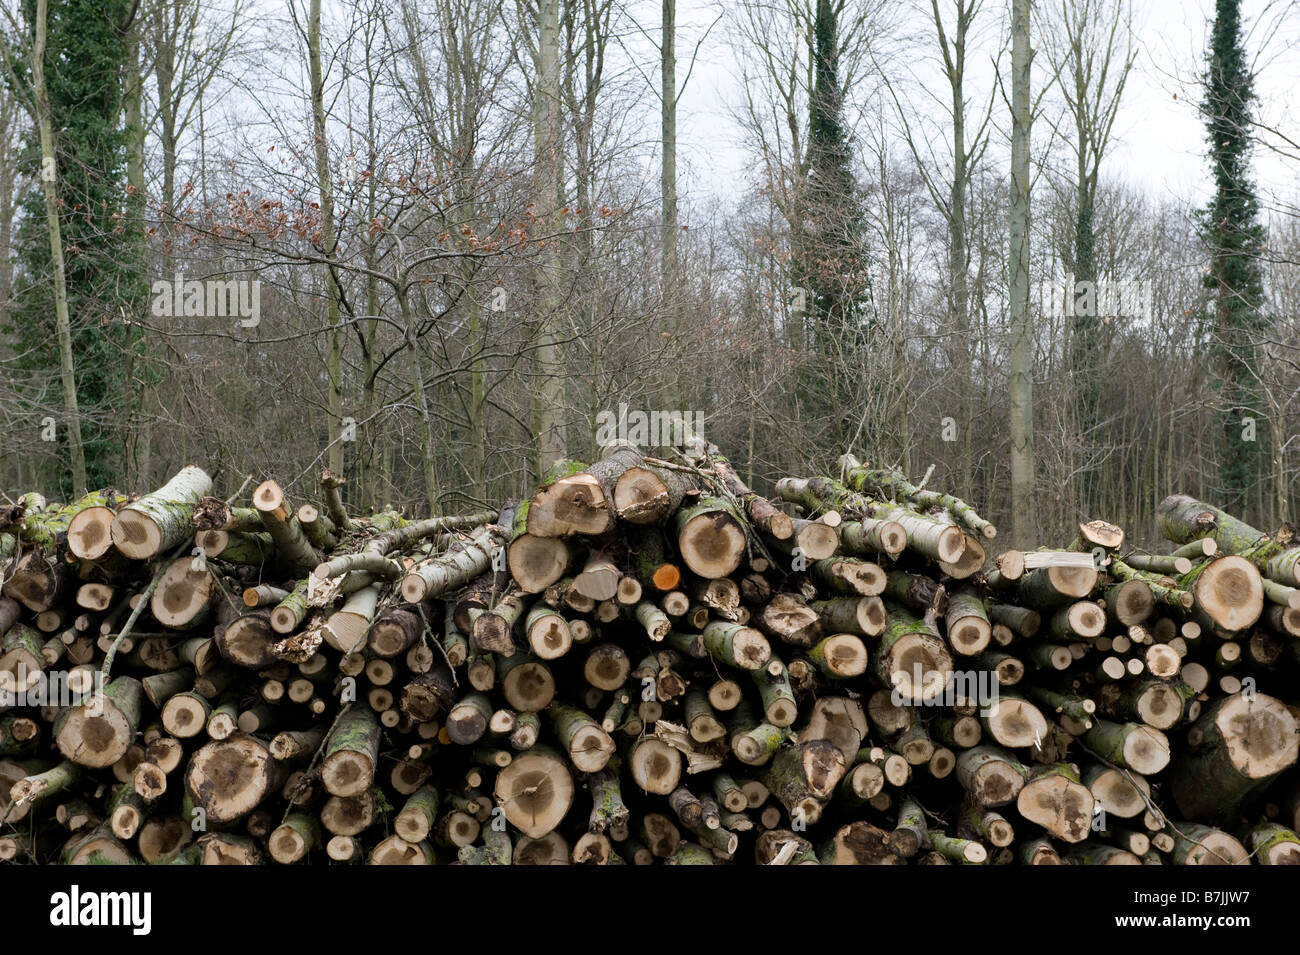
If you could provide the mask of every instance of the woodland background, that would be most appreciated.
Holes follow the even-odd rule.
[[[0,489],[66,498],[87,488],[151,489],[187,462],[204,464],[222,489],[274,475],[293,497],[312,496],[321,466],[348,476],[349,505],[451,513],[520,493],[560,457],[590,460],[601,409],[680,409],[703,414],[706,433],[759,491],[781,475],[825,472],[845,450],[963,495],[1022,542],[1098,517],[1154,538],[1154,505],[1175,490],[1224,505],[1255,525],[1273,527],[1295,514],[1300,333],[1300,205],[1256,196],[1251,161],[1260,148],[1300,169],[1300,130],[1267,126],[1255,111],[1252,85],[1300,22],[1295,6],[1269,3],[1246,18],[1238,0],[1205,3],[1208,47],[1185,71],[1197,79],[1213,199],[1201,206],[1154,194],[1110,164],[1115,114],[1157,23],[1136,27],[1128,0],[919,0],[739,0],[694,11],[690,28],[676,25],[676,0],[359,0],[353,3],[156,0],[7,0],[0,119]],[[730,104],[750,171],[729,196],[694,188],[678,172],[678,101],[699,58],[729,62],[743,95]],[[238,329],[230,317],[155,315],[153,283],[188,280],[260,281],[260,323]],[[1056,314],[1038,290],[1067,279],[1130,283],[1150,294],[1146,315]],[[940,86],[917,84],[909,62],[935,68]]]

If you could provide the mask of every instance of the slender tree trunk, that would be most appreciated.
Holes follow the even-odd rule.
[[[327,136],[321,46],[321,0],[311,0],[308,30],[309,61],[315,148],[316,171],[320,197],[322,251],[327,259],[332,259],[336,250],[333,185]],[[326,268],[328,355],[327,360],[328,390],[328,466],[337,476],[344,474],[344,457],[341,439],[342,427],[342,329],[340,321],[340,294],[333,268],[327,264]]]
[[[532,418],[537,439],[536,476],[539,480],[554,464],[566,456],[564,355],[556,331],[562,306],[559,278],[558,233],[561,227],[559,215],[562,187],[559,45],[559,0],[539,0],[538,15],[537,71],[533,91],[535,153],[534,192],[539,229],[546,243],[539,254],[534,281],[540,294],[537,306],[540,315],[534,358],[538,378],[532,394]]]
[[[47,38],[48,0],[37,0],[36,9],[35,38],[32,62],[32,82],[42,159],[41,176],[53,271],[56,333],[60,359],[60,376],[73,491],[78,498],[85,495],[87,487],[86,461],[81,431],[67,292],[66,277],[57,195],[57,160],[50,104],[44,69]]]
[[[1030,144],[1031,121],[1030,76],[1030,0],[1012,0],[1012,151],[1010,201],[1010,316],[1012,347],[1009,374],[1009,416],[1011,448],[1011,480],[1012,538],[1016,546],[1025,546],[1035,532],[1035,518],[1032,371],[1034,336],[1029,304]]]
[[[124,96],[124,108],[127,131],[128,226],[138,248],[139,266],[143,271],[147,266],[147,242],[144,161],[146,131],[143,120],[143,76],[141,68],[141,39],[137,25],[131,32]],[[145,421],[141,379],[148,379],[147,360],[147,339],[139,327],[133,323],[127,327],[124,373],[124,395],[126,408],[125,487],[146,487],[148,479],[141,472],[141,442],[148,442],[148,426]]]
[[[674,341],[679,332],[679,318],[676,306],[678,259],[677,243],[678,227],[676,156],[677,141],[676,122],[677,91],[676,84],[675,29],[676,0],[662,0],[661,70],[662,142],[661,187],[662,201],[660,290],[664,310],[664,332]],[[677,361],[670,361],[666,388],[669,407],[679,407],[681,399]]]

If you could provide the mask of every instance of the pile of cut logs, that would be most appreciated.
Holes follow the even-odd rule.
[[[0,859],[16,863],[723,864],[1300,864],[1299,712],[1300,548],[1194,499],[1171,495],[1159,508],[1166,553],[1133,551],[1116,525],[1082,522],[1059,549],[991,552],[997,529],[966,502],[845,456],[835,477],[785,478],[769,499],[752,491],[715,446],[694,437],[654,453],[611,444],[595,464],[562,463],[533,496],[490,512],[420,520],[348,513],[340,480],[324,472],[316,502],[289,501],[274,480],[258,485],[249,502],[215,496],[209,476],[193,465],[141,498],[104,490],[63,506],[29,493],[0,512]]]

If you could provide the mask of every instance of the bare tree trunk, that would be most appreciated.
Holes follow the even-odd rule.
[[[308,29],[308,44],[315,150],[316,171],[320,197],[322,251],[327,260],[334,256],[336,249],[334,213],[334,198],[325,115],[321,47],[321,0],[311,0]],[[340,320],[340,293],[332,266],[326,265],[328,355],[327,359],[328,393],[327,403],[329,448],[327,459],[329,469],[341,477],[344,473],[344,459],[342,442],[342,330]]]
[[[662,201],[660,290],[664,309],[664,330],[674,341],[679,331],[678,313],[675,302],[677,283],[678,257],[677,244],[678,222],[676,172],[676,152],[677,142],[676,119],[677,93],[676,84],[675,29],[676,0],[662,0],[661,72],[662,144],[661,185]],[[666,386],[669,407],[679,407],[681,397],[677,361],[670,361]]]
[[[534,192],[539,228],[545,245],[539,252],[534,281],[541,296],[537,306],[540,315],[534,355],[537,379],[532,396],[532,418],[537,440],[535,470],[539,480],[554,464],[566,456],[564,353],[556,332],[562,306],[559,279],[558,233],[560,229],[559,209],[562,184],[559,46],[559,0],[538,0],[537,68],[533,89],[534,137],[535,147]]]
[[[1027,546],[1035,527],[1032,367],[1034,340],[1032,318],[1029,310],[1030,142],[1031,123],[1030,76],[1030,0],[1012,0],[1012,151],[1010,201],[1010,316],[1012,347],[1009,374],[1009,418],[1011,449],[1011,509],[1013,545]]]

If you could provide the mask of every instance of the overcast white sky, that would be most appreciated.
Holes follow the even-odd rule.
[[[1140,54],[1123,99],[1110,153],[1103,162],[1103,176],[1124,177],[1145,188],[1154,199],[1203,202],[1209,187],[1202,126],[1196,114],[1197,90],[1194,82],[1200,70],[1213,0],[1133,0]],[[738,102],[739,80],[724,18],[705,39],[679,108],[680,162],[688,191],[697,199],[709,194],[737,198],[747,182],[746,153],[731,111]],[[1280,128],[1291,139],[1300,141],[1300,7],[1297,0],[1245,0],[1248,49],[1257,58],[1259,105],[1257,119]],[[1255,152],[1256,175],[1267,207],[1269,193],[1293,201],[1297,195],[1297,148],[1287,159],[1258,146]],[[679,79],[685,72],[685,62],[700,31],[734,5],[703,0],[679,0]],[[1006,0],[985,0],[982,16],[993,48],[1005,27]],[[908,14],[900,33],[931,44],[932,26],[920,15]],[[988,95],[991,69],[973,80],[972,100]],[[657,2],[646,6],[641,22],[650,30],[658,30]],[[995,163],[1005,163],[1006,148],[996,135],[990,156]],[[912,57],[908,60],[924,83],[926,65]],[[995,104],[995,121],[1005,123],[1005,106]],[[1048,136],[1045,125],[1034,130],[1035,138]]]

